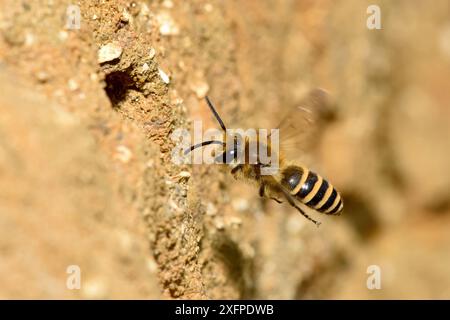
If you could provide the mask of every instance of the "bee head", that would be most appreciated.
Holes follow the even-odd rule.
[[[204,141],[204,142],[194,145],[187,149],[184,153],[186,155],[193,150],[197,148],[212,144],[219,144],[223,146],[225,151],[218,155],[215,159],[215,163],[230,164],[240,163],[238,162],[242,159],[243,153],[243,149],[244,143],[242,135],[238,133],[233,133],[232,138],[233,136],[232,142],[228,143],[230,139],[225,139],[226,142],[215,140]],[[226,127],[224,123],[215,109],[213,105],[206,95],[205,99],[211,111],[215,117],[225,134],[225,138],[229,138]]]

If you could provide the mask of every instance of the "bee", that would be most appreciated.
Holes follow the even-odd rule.
[[[269,175],[264,175],[260,173],[266,165],[260,162],[259,154],[256,154],[256,163],[243,162],[235,161],[240,149],[248,161],[251,152],[255,152],[250,149],[250,138],[237,135],[233,138],[234,143],[230,145],[223,141],[215,140],[209,140],[192,146],[185,151],[185,155],[197,148],[213,144],[222,145],[224,151],[215,158],[215,162],[231,165],[231,174],[237,179],[242,179],[253,182],[259,187],[259,196],[273,200],[283,204],[283,200],[300,212],[303,216],[318,226],[320,222],[313,219],[299,206],[303,205],[323,214],[332,215],[339,215],[343,209],[343,199],[337,190],[323,177],[309,169],[304,165],[295,163],[286,159],[284,150],[279,150],[279,169],[276,173]],[[280,123],[279,128],[281,135],[284,129],[291,130],[298,128],[297,117],[292,115],[291,109]],[[205,99],[208,106],[224,132],[225,142],[227,135],[227,128],[209,98],[206,95]],[[316,98],[324,93],[320,88],[309,95]],[[268,138],[267,143],[262,145],[270,154],[272,147]],[[302,108],[296,108],[295,112],[309,110]],[[262,148],[258,148],[257,152]]]

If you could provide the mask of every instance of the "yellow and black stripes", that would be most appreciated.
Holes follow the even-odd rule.
[[[340,195],[333,186],[320,176],[304,167],[298,166],[288,166],[282,173],[282,185],[288,189],[290,193],[306,205],[320,212],[327,214],[339,214],[343,208],[343,202]]]

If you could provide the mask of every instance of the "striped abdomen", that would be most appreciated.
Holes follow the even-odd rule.
[[[282,185],[289,190],[291,194],[297,198],[301,202],[309,207],[326,214],[339,214],[343,208],[343,202],[340,195],[333,186],[320,176],[304,167],[296,166],[290,166],[282,171]]]

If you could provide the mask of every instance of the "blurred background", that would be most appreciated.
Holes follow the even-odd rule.
[[[271,0],[255,1],[178,0],[150,1],[81,1],[74,6],[70,1],[7,1],[0,6],[0,298],[33,298],[242,299],[450,299],[450,49],[450,2],[442,1]],[[177,128],[191,128],[192,120],[203,120],[204,129],[217,126],[202,98],[208,93],[229,127],[272,128],[277,117],[289,108],[300,103],[307,93],[318,86],[330,92],[327,116],[312,129],[315,148],[298,151],[310,167],[331,181],[344,197],[344,213],[337,218],[310,213],[323,224],[318,229],[288,206],[260,200],[256,188],[234,180],[225,167],[200,165],[174,165],[170,159],[175,142],[169,136]],[[69,266],[77,266],[81,272],[79,289],[68,285],[73,275]],[[369,288],[372,266],[379,270],[379,288]]]

